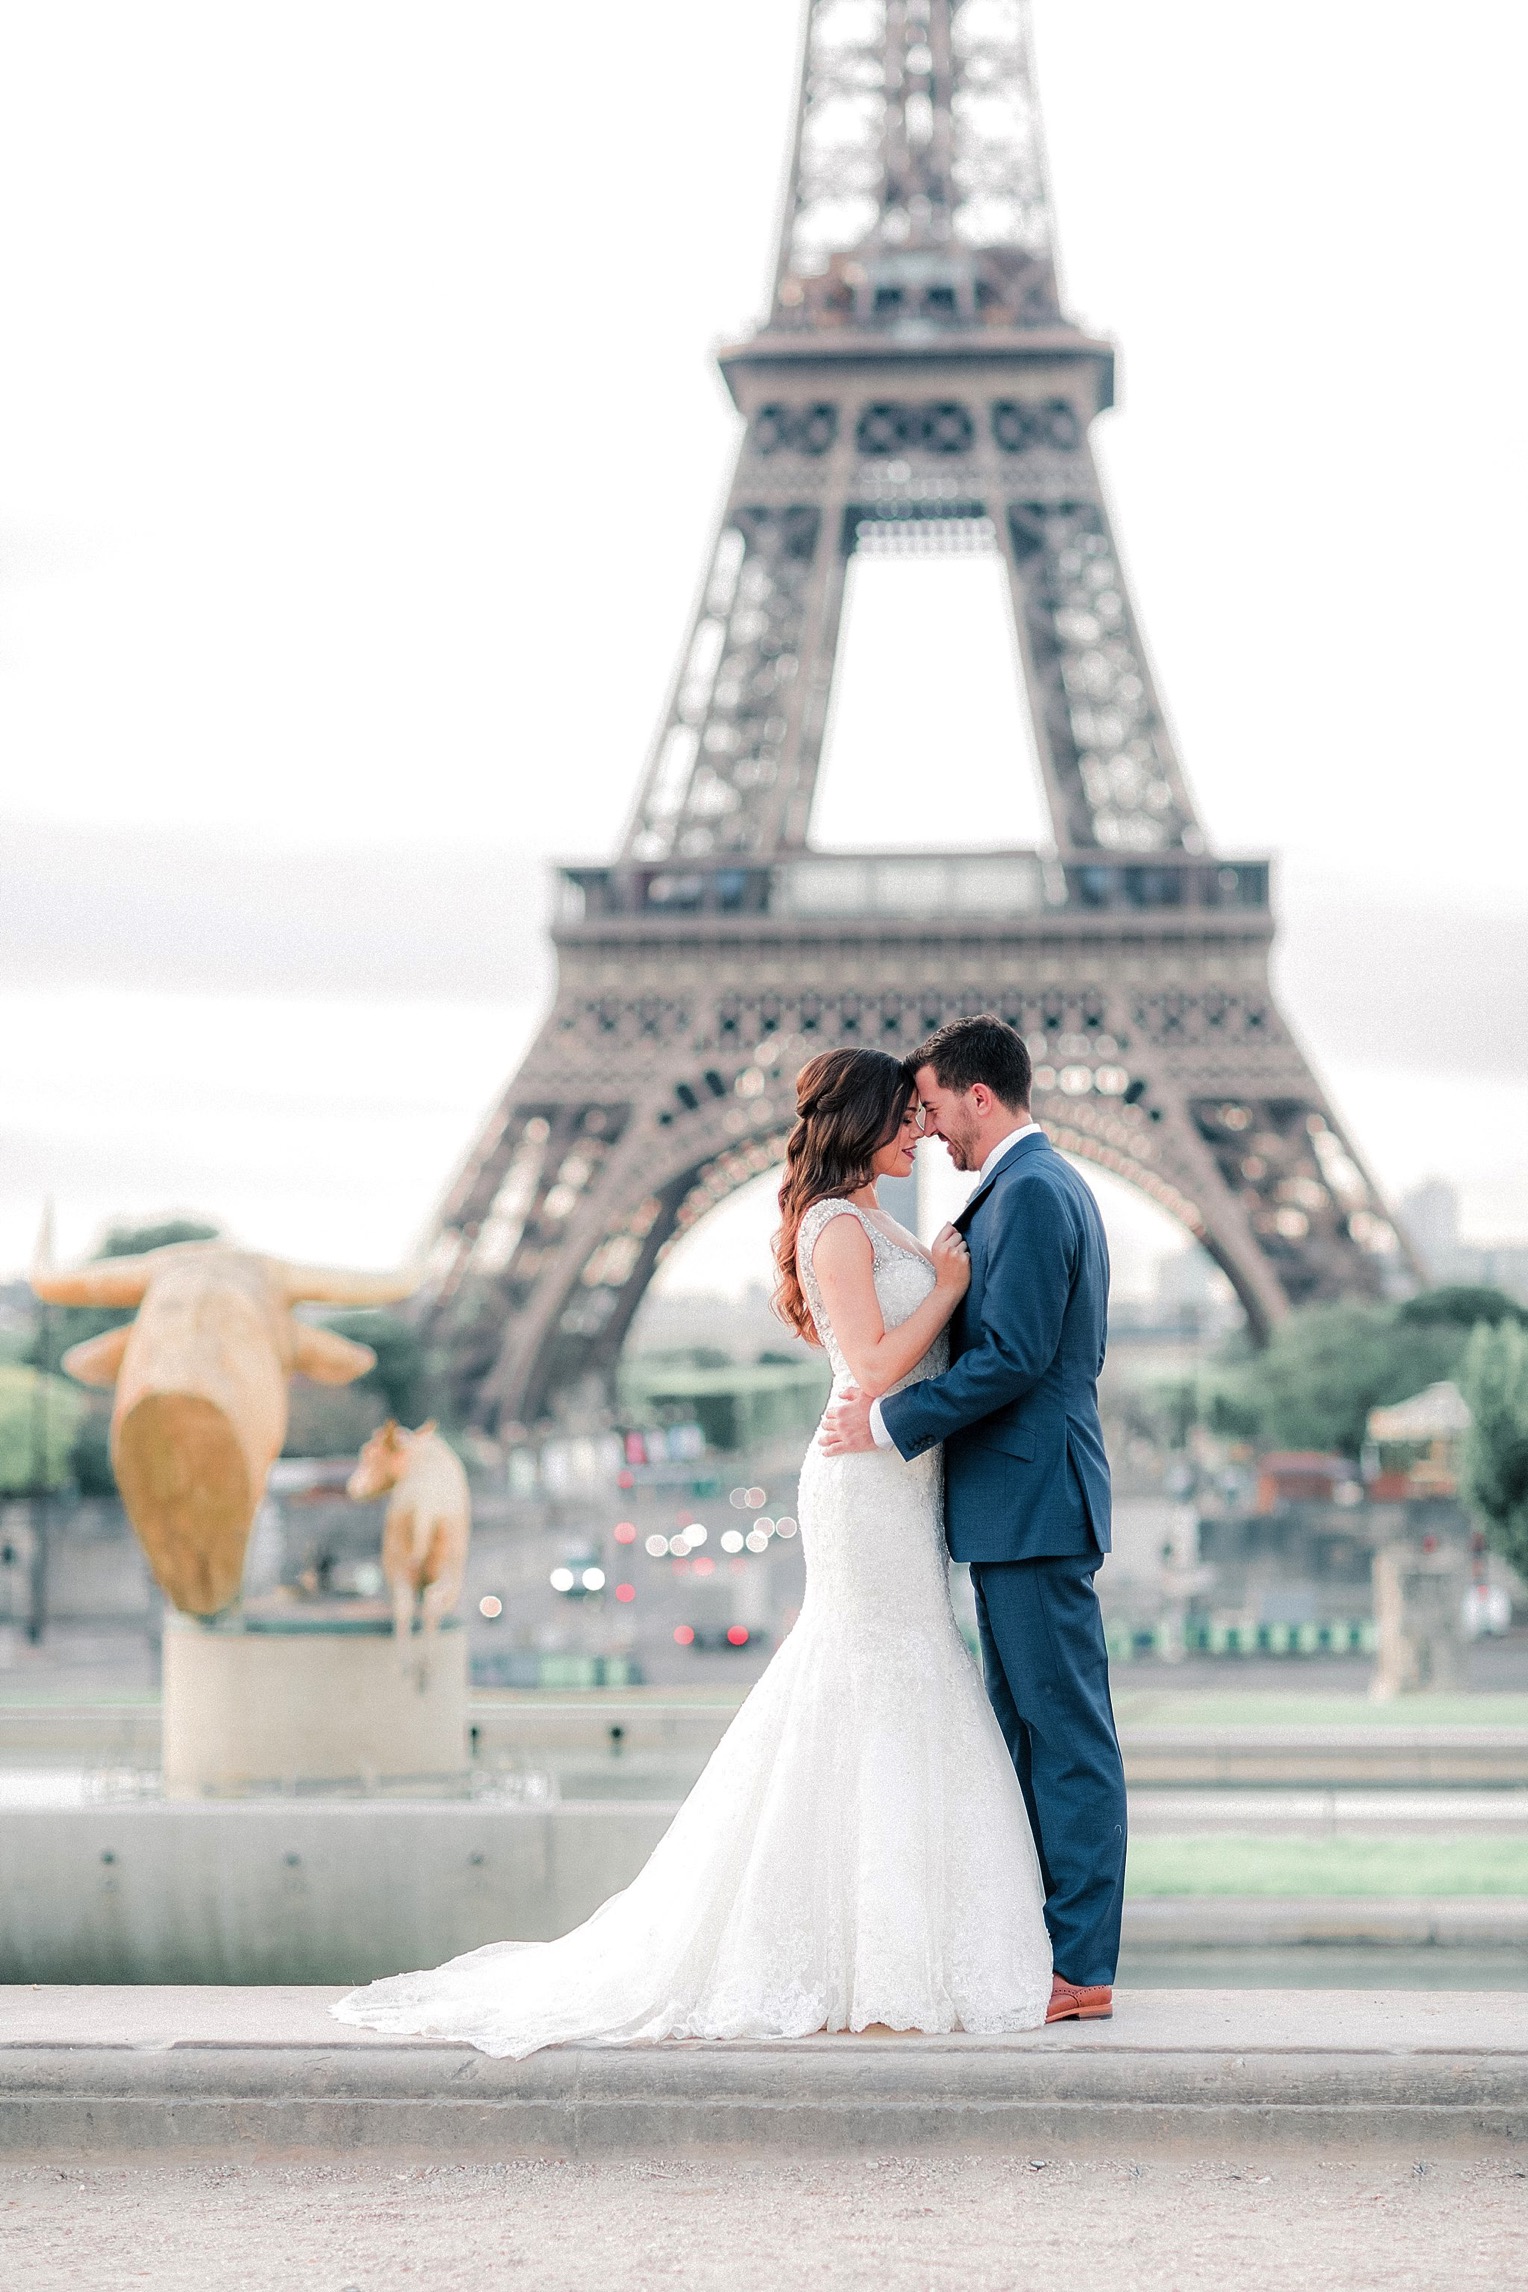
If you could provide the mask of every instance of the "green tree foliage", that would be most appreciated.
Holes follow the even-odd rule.
[[[1507,1320],[1528,1321],[1528,1312],[1502,1291],[1490,1286],[1454,1284],[1427,1290],[1398,1306],[1396,1319],[1404,1325],[1449,1326],[1469,1332],[1482,1322],[1494,1327]]]
[[[0,1494],[17,1495],[56,1490],[72,1479],[71,1454],[83,1404],[78,1391],[65,1379],[40,1374],[33,1366],[0,1366]]]
[[[1528,1329],[1515,1318],[1476,1327],[1468,1342],[1459,1383],[1474,1418],[1465,1446],[1463,1492],[1491,1544],[1520,1572],[1528,1572]]]
[[[1143,1438],[1159,1449],[1174,1450],[1184,1448],[1191,1427],[1202,1419],[1206,1399],[1194,1375],[1149,1378],[1127,1388],[1120,1403],[1124,1423],[1131,1433]]]
[[[1404,1309],[1355,1301],[1302,1308],[1279,1326],[1262,1351],[1213,1379],[1208,1414],[1214,1428],[1270,1448],[1304,1449],[1357,1457],[1365,1439],[1368,1413],[1374,1408],[1399,1402],[1456,1373],[1468,1339],[1467,1326],[1449,1318],[1432,1321],[1407,1316]]]
[[[73,1481],[82,1496],[112,1496],[118,1491],[110,1456],[111,1393],[73,1388],[81,1405],[79,1420],[71,1450],[70,1464]]]
[[[157,1249],[184,1242],[220,1239],[220,1229],[206,1222],[176,1218],[172,1218],[143,1226],[112,1226],[96,1254],[98,1260],[147,1254]]]
[[[325,1316],[322,1325],[351,1340],[371,1347],[378,1357],[374,1367],[350,1386],[328,1387],[297,1377],[292,1388],[285,1456],[338,1456],[353,1453],[388,1415],[414,1426],[427,1414],[424,1354],[414,1329],[397,1315],[382,1309],[362,1309]]]
[[[287,1457],[352,1458],[389,1412],[376,1390],[366,1390],[363,1381],[348,1387],[328,1387],[298,1376],[290,1386],[287,1430],[282,1453]]]

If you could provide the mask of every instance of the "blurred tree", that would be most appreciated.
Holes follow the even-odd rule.
[[[1261,1418],[1257,1400],[1248,1387],[1248,1371],[1244,1368],[1210,1375],[1201,1388],[1205,1422],[1211,1432],[1226,1440],[1239,1443],[1255,1443],[1259,1436]]]
[[[1469,1338],[1459,1382],[1474,1419],[1465,1443],[1463,1493],[1490,1542],[1520,1573],[1528,1572],[1528,1330],[1516,1316],[1493,1326],[1483,1321]]]
[[[116,1493],[117,1486],[110,1456],[109,1441],[112,1396],[108,1393],[75,1389],[80,1405],[80,1414],[70,1453],[71,1478],[83,1496],[109,1496]]]
[[[1262,1351],[1212,1379],[1207,1413],[1214,1428],[1256,1441],[1265,1448],[1305,1449],[1357,1457],[1364,1443],[1369,1410],[1411,1397],[1429,1384],[1454,1376],[1468,1341],[1468,1326],[1447,1318],[1434,1321],[1405,1316],[1393,1306],[1342,1301],[1299,1310],[1278,1326]]]
[[[1144,1380],[1127,1388],[1120,1403],[1122,1417],[1129,1431],[1143,1438],[1159,1449],[1175,1450],[1185,1447],[1190,1427],[1204,1418],[1206,1396],[1200,1391],[1199,1380],[1191,1375],[1175,1375]]]
[[[0,1494],[12,1496],[60,1489],[71,1480],[71,1452],[82,1407],[79,1391],[65,1379],[44,1375],[31,1366],[0,1366]]]
[[[379,1393],[389,1414],[411,1426],[427,1413],[424,1398],[425,1371],[424,1353],[417,1334],[409,1323],[385,1309],[363,1309],[325,1317],[323,1325],[343,1336],[372,1348],[377,1356],[376,1366],[349,1389]]]
[[[377,1389],[367,1389],[364,1379],[349,1387],[324,1386],[300,1376],[291,1379],[287,1433],[282,1454],[288,1457],[337,1457],[353,1455],[390,1412]]]
[[[388,1415],[412,1426],[425,1417],[425,1361],[417,1335],[406,1321],[384,1309],[363,1309],[323,1317],[322,1325],[375,1351],[376,1366],[348,1387],[325,1387],[298,1376],[292,1380],[288,1431],[284,1455],[337,1456],[353,1453]]]
[[[143,1226],[112,1226],[95,1255],[98,1260],[146,1254],[156,1249],[178,1243],[219,1239],[221,1230],[216,1225],[192,1219],[171,1218]]]
[[[1528,1321],[1528,1311],[1504,1292],[1491,1286],[1454,1284],[1427,1290],[1399,1305],[1396,1318],[1402,1325],[1449,1326],[1469,1332],[1482,1322],[1494,1327],[1507,1320]]]

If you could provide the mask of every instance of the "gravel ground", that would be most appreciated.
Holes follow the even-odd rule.
[[[1528,2243],[1528,2166],[1503,2160],[1415,2164],[1294,2161],[1272,2154],[1256,2162],[885,2161],[778,2165],[514,2163],[502,2166],[226,2165],[0,2170],[0,2280],[10,2292],[90,2292],[146,2282],[158,2292],[383,2292],[417,2285],[438,2292],[491,2292],[502,2284],[548,2292],[848,2292],[1222,2292],[1235,2284],[1260,2292],[1444,2292],[1520,2282]]]

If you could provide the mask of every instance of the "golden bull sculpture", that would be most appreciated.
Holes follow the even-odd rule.
[[[61,1366],[80,1382],[115,1389],[110,1438],[112,1460],[125,1506],[165,1596],[183,1613],[210,1617],[230,1605],[239,1594],[250,1527],[287,1429],[289,1377],[296,1372],[332,1386],[348,1384],[375,1364],[372,1349],[295,1319],[291,1308],[304,1302],[373,1307],[405,1298],[418,1285],[415,1274],[369,1275],[298,1266],[219,1242],[185,1242],[64,1272],[39,1264],[31,1283],[40,1299],[60,1305],[138,1308],[136,1320],[70,1349]]]

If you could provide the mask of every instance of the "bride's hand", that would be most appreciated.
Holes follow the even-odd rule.
[[[964,1238],[953,1225],[946,1223],[934,1237],[931,1250],[938,1288],[952,1293],[956,1298],[963,1295],[969,1285],[971,1274],[969,1252]]]

